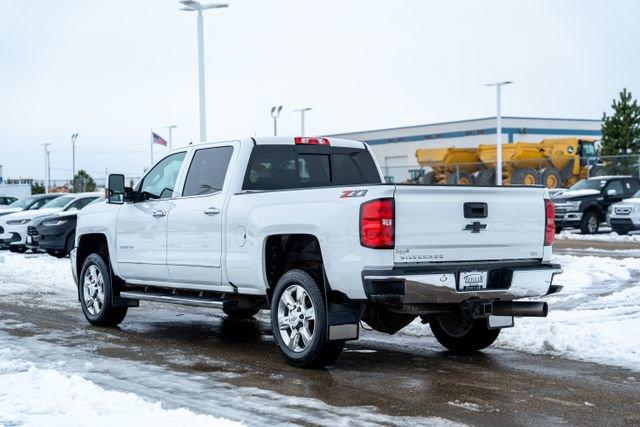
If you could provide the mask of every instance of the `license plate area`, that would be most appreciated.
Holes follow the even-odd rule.
[[[459,273],[458,282],[457,286],[459,292],[466,292],[475,291],[486,290],[488,286],[488,271],[466,271]]]

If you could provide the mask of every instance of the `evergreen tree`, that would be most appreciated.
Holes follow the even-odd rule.
[[[96,187],[95,181],[93,179],[87,172],[82,169],[78,171],[73,180],[73,193],[86,192],[90,192],[95,191]]]
[[[620,94],[620,100],[614,100],[612,105],[613,115],[609,117],[603,112],[602,137],[601,155],[610,156],[640,153],[640,105],[625,88]]]
[[[33,182],[31,185],[31,194],[35,195],[36,194],[44,194],[45,192],[44,185],[36,182]]]

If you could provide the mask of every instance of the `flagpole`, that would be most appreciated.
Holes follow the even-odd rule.
[[[150,137],[150,169],[153,165],[153,131],[151,128]]]

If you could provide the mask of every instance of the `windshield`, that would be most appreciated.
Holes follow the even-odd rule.
[[[42,208],[61,208],[65,206],[70,202],[74,200],[74,197],[70,196],[63,196],[65,197],[60,197],[56,198],[45,204]]]
[[[21,199],[14,202],[9,205],[9,207],[14,208],[24,209],[32,204],[36,199],[31,197]]]
[[[579,190],[590,189],[600,191],[601,188],[606,184],[606,180],[589,179],[591,180],[582,180],[578,182],[568,189],[572,191],[575,190]]]
[[[582,148],[582,156],[585,157],[591,157],[596,156],[596,153],[595,144],[591,143],[584,143],[583,141]]]

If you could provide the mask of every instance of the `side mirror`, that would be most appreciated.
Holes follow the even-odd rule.
[[[110,174],[108,177],[108,185],[105,191],[105,196],[107,200],[107,203],[114,204],[124,204],[125,188],[125,178],[123,174]]]
[[[607,191],[607,195],[610,196],[617,196],[617,191],[614,189],[608,189]]]

